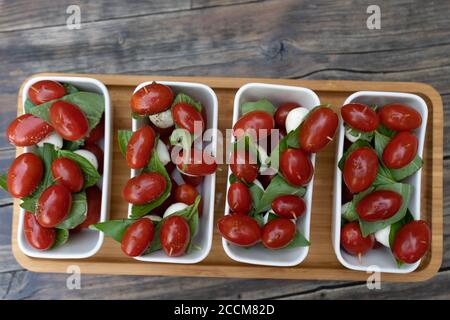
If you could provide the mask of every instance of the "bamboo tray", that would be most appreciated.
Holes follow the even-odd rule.
[[[130,129],[131,123],[129,101],[135,86],[143,81],[156,80],[198,82],[208,85],[217,93],[219,104],[219,129],[223,131],[231,126],[234,95],[239,87],[249,82],[272,83],[306,87],[315,91],[319,96],[322,103],[330,103],[337,109],[352,92],[364,90],[409,92],[420,96],[428,103],[429,115],[424,153],[424,161],[422,185],[422,218],[430,223],[432,231],[432,244],[431,249],[417,270],[409,274],[382,274],[383,281],[421,281],[431,278],[438,270],[441,265],[443,250],[443,107],[440,95],[430,86],[422,83],[304,80],[237,78],[181,77],[84,74],[78,75],[96,78],[106,85],[110,93],[113,111],[114,129],[110,219],[126,218],[128,205],[121,199],[121,191],[129,176],[129,170],[124,159],[118,150],[117,137],[117,129]],[[331,143],[317,156],[315,173],[311,228],[311,245],[309,253],[304,262],[294,267],[273,267],[249,265],[236,262],[227,257],[222,247],[221,238],[215,227],[211,252],[205,260],[198,264],[184,265],[139,262],[122,254],[119,244],[107,237],[102,247],[96,255],[88,259],[78,260],[54,260],[36,259],[25,256],[19,249],[17,244],[18,202],[15,201],[12,234],[12,249],[16,259],[26,269],[37,272],[66,272],[69,265],[78,265],[83,273],[100,274],[154,275],[247,278],[306,279],[335,280],[366,280],[368,275],[364,272],[348,270],[339,263],[333,251],[331,239],[332,207],[332,184],[330,180],[334,171],[335,143]],[[227,169],[225,164],[217,174],[215,218],[222,217],[224,207]],[[21,92],[19,93],[18,112],[22,112]],[[78,74],[63,74],[71,77]]]

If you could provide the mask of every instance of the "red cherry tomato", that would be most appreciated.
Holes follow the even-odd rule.
[[[191,134],[203,132],[205,127],[204,120],[202,114],[198,112],[196,108],[186,103],[178,103],[172,107],[172,113],[174,121],[180,128],[187,130]],[[198,132],[194,132],[196,128]]]
[[[243,180],[248,183],[252,182],[258,177],[259,168],[256,160],[252,153],[241,150],[236,150],[238,151],[233,152],[231,156],[231,161],[230,166],[231,170],[235,176],[239,179]]]
[[[325,107],[318,107],[311,111],[300,127],[299,138],[300,147],[305,151],[311,153],[316,153],[325,147],[333,139],[339,122],[337,114],[332,109]]]
[[[416,136],[407,131],[405,131],[397,134],[392,138],[386,146],[383,152],[382,157],[383,163],[389,168],[394,169],[398,169],[403,167],[407,165],[412,161],[413,161],[417,153],[418,147],[418,140]]]
[[[252,246],[261,240],[261,229],[255,219],[252,218],[246,215],[227,215],[218,220],[217,224],[220,233],[226,240],[235,245],[247,247]]]
[[[131,101],[131,110],[135,113],[141,115],[149,115],[159,113],[167,110],[171,106],[173,99],[173,93],[170,87],[154,82],[151,84],[143,87],[133,94]]]
[[[380,191],[375,191],[367,195],[360,200],[356,206],[356,210],[359,216],[362,220],[371,222],[374,221],[384,220],[389,218],[393,216],[400,208],[403,202],[403,199],[401,195],[395,192],[386,190],[378,190]]]
[[[40,225],[47,228],[54,227],[64,220],[68,215],[70,211],[72,203],[72,196],[69,190],[65,187],[61,185],[52,185],[43,191],[38,200],[36,210],[36,218]]]
[[[88,133],[89,128],[89,124],[86,116],[79,107],[75,105],[65,101],[55,101],[51,106],[49,110],[49,115],[50,121],[52,125],[55,129],[63,138],[67,140],[74,141],[85,137]]]
[[[274,116],[275,120],[275,122],[278,128],[285,131],[286,130],[285,125],[286,119],[289,112],[294,109],[299,107],[301,106],[297,103],[293,102],[288,102],[281,105],[277,108]]]
[[[104,154],[102,149],[96,144],[90,143],[86,143],[82,148],[91,152],[95,155],[96,158],[98,163],[98,167],[97,171],[101,174],[103,173],[104,159]]]
[[[94,143],[100,140],[104,137],[105,125],[104,113],[98,125],[92,129],[87,137],[86,136],[85,142],[88,143]]]
[[[252,199],[251,194],[248,187],[243,183],[238,181],[231,184],[228,193],[227,198],[228,204],[231,210],[235,213],[243,214],[247,214],[251,210],[252,204]]]
[[[351,152],[348,156],[344,164],[343,173],[343,179],[351,193],[358,193],[368,188],[374,181],[377,175],[378,169],[378,159],[377,155],[373,149],[369,147],[360,147]]]
[[[177,156],[176,163],[179,170],[183,173],[187,175],[196,176],[203,176],[213,174],[217,170],[217,166],[216,159],[208,153],[201,150],[196,149],[192,148],[189,153],[189,159],[185,160],[182,152]]]
[[[143,254],[150,244],[154,237],[154,226],[151,220],[146,218],[142,218],[137,220],[128,227],[125,232],[122,239],[121,244],[121,248],[124,253],[128,256],[134,257],[139,256]]]
[[[184,182],[191,185],[195,187],[199,186],[203,181],[204,177],[202,176],[191,176],[183,174],[181,174],[182,177]]]
[[[289,148],[281,153],[280,160],[280,169],[284,177],[289,183],[293,185],[298,186],[306,185],[312,178],[314,170],[313,166],[309,158],[302,150],[298,149]]]
[[[177,257],[182,255],[186,252],[191,236],[189,226],[186,220],[179,216],[172,215],[167,218],[163,223],[160,233],[160,238],[163,249],[166,254],[171,257]]]
[[[189,184],[183,184],[179,186],[178,186],[175,191],[175,198],[176,202],[180,202],[184,203],[188,205],[192,205],[199,194],[195,187]],[[199,217],[203,216],[202,215],[202,201],[201,199],[198,208]]]
[[[81,169],[77,163],[69,158],[62,157],[54,160],[51,166],[52,175],[56,183],[63,185],[71,191],[75,193],[80,191],[84,184],[84,178],[83,173]]]
[[[52,100],[62,98],[66,93],[64,86],[57,82],[49,80],[42,80],[44,81],[39,81],[33,84],[29,89],[28,93],[28,97],[34,105],[39,105]]]
[[[24,231],[25,237],[29,245],[36,249],[41,250],[46,250],[52,247],[54,243],[56,236],[55,229],[51,228],[45,228],[40,225],[33,214],[29,212],[25,212],[24,219]]]
[[[24,114],[15,119],[8,127],[7,132],[8,140],[13,144],[20,147],[29,146],[35,145],[53,131],[53,129],[48,123],[41,119],[31,114]]]
[[[122,197],[128,202],[134,204],[145,204],[150,202],[160,197],[164,192],[166,188],[167,183],[165,179],[161,174],[154,172],[150,172],[148,173],[143,173],[128,180],[124,188],[122,193]]]
[[[127,145],[126,150],[126,157],[127,163],[129,167],[135,169],[139,169],[145,167],[148,163],[151,157],[152,153],[155,143],[155,133],[150,126],[144,126],[133,133]]]
[[[403,104],[397,103],[393,103],[384,106],[380,108],[379,113],[380,119],[383,125],[389,129],[396,131],[408,131],[413,130],[421,126],[422,120],[421,114],[411,107]]]
[[[31,194],[41,182],[43,176],[44,168],[42,161],[38,156],[32,153],[23,153],[14,160],[9,169],[7,175],[7,187],[9,192],[13,197],[22,198]]]
[[[264,111],[252,111],[243,115],[235,124],[233,128],[233,134],[237,139],[241,138],[244,134],[248,134],[254,138],[258,140],[266,137],[271,134],[271,131],[274,127],[274,119],[272,115]]]
[[[263,227],[262,234],[262,242],[265,247],[271,249],[279,249],[285,247],[293,240],[296,233],[296,225],[290,219],[284,218],[278,218],[270,221]]]
[[[306,208],[305,201],[301,198],[295,195],[284,195],[278,197],[273,200],[271,206],[274,212],[278,215],[285,218],[292,219],[296,219],[304,213]]]
[[[101,214],[102,194],[101,190],[96,186],[92,186],[85,189],[87,200],[87,214],[86,219],[77,227],[82,228],[88,228],[90,225],[98,223]]]
[[[341,109],[341,114],[344,121],[351,127],[357,130],[364,132],[368,132],[373,131],[377,129],[379,124],[379,119],[377,113],[373,109],[368,106],[364,104],[358,103],[349,103],[351,104],[344,105]]]
[[[420,220],[416,221],[412,221],[402,226],[398,232],[396,233],[393,245],[393,253],[395,258],[406,263],[415,263],[423,257],[430,246],[431,240],[431,232],[428,225],[425,221]]]
[[[352,222],[344,225],[341,230],[340,242],[345,251],[352,255],[359,256],[363,255],[373,248],[375,243],[375,238],[373,234],[369,234],[367,237],[363,237],[358,222]]]

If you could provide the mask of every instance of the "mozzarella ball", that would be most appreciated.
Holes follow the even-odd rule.
[[[351,129],[352,128],[346,127],[345,132],[345,136],[347,139],[348,140],[353,143],[357,141],[361,136],[361,132],[360,134],[359,132],[357,136],[355,136],[350,133],[353,130]]]
[[[288,133],[298,128],[301,123],[302,123],[306,116],[309,112],[309,110],[303,107],[299,107],[294,109],[289,112],[286,118],[285,126],[286,128],[286,132]]]
[[[62,148],[63,144],[63,140],[61,136],[55,131],[52,132],[40,141],[37,144],[38,147],[43,147],[45,143],[51,144],[54,146],[55,150],[58,150]]]
[[[390,225],[376,232],[375,233],[375,237],[378,242],[385,246],[389,248],[390,247],[389,238],[391,226]]]
[[[169,152],[167,147],[159,138],[157,144],[156,149],[157,153],[160,160],[162,162],[164,166],[168,164],[171,160]]]
[[[174,122],[172,114],[170,107],[168,110],[155,114],[149,116],[150,121],[157,127],[162,128],[168,128],[174,126]]]
[[[73,152],[83,157],[89,161],[95,168],[96,169],[98,169],[98,162],[96,156],[91,152],[87,150],[81,149]]]
[[[163,215],[163,218],[165,218],[171,215],[176,212],[183,210],[188,207],[188,205],[184,203],[180,202],[178,202],[169,206],[165,211]]]

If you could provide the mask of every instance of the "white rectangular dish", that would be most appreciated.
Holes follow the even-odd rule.
[[[240,107],[243,102],[254,101],[261,99],[267,99],[277,106],[286,102],[296,102],[309,110],[321,104],[319,98],[312,90],[306,88],[273,84],[249,83],[239,88],[235,96],[233,114],[233,127],[240,117]],[[290,249],[270,250],[263,247],[261,243],[249,248],[245,248],[234,245],[222,238],[222,244],[225,251],[230,258],[236,261],[246,263],[260,265],[285,267],[298,265],[305,259],[309,251],[309,247],[303,247]],[[306,205],[305,213],[301,218],[297,219],[297,227],[309,241],[310,235],[310,228],[311,210],[314,176],[307,186],[304,198]],[[226,200],[225,205],[225,215],[229,214],[230,209]],[[315,161],[315,154],[312,154],[311,161],[314,167]],[[230,184],[228,179],[226,191],[228,191]],[[228,177],[232,174],[230,167],[228,173]],[[234,136],[231,142],[235,141]]]
[[[206,258],[210,251],[212,246],[212,242],[214,221],[214,211],[215,189],[216,173],[204,177],[202,184],[196,188],[201,196],[203,204],[203,214],[201,219],[199,219],[199,230],[197,234],[193,239],[196,245],[202,249],[195,250],[185,255],[178,257],[169,257],[161,250],[146,255],[135,257],[136,260],[148,262],[156,262],[186,264],[194,264],[199,262]],[[218,102],[217,97],[213,90],[208,86],[199,83],[181,82],[161,81],[156,80],[156,82],[169,86],[173,91],[175,97],[177,93],[182,92],[190,96],[194,99],[200,102],[205,109],[206,121],[206,130],[213,129],[213,134],[208,148],[215,157],[217,153],[217,134],[218,112]],[[145,125],[150,123],[149,119],[132,119],[132,130],[135,131]],[[180,184],[184,183],[178,170],[174,170],[172,177],[176,182]],[[144,86],[152,83],[154,81],[149,81],[139,84],[136,88],[134,93]],[[131,177],[138,175],[138,170],[131,169]],[[128,215],[131,215],[131,206],[129,204]]]
[[[104,97],[105,107],[104,115],[105,119],[105,127],[104,138],[97,143],[104,153],[104,158],[103,173],[97,185],[102,191],[101,213],[99,222],[103,222],[108,219],[109,213],[109,206],[111,170],[111,141],[112,109],[110,105],[110,99],[108,91],[105,85],[101,82],[93,78],[83,77],[49,76],[40,77],[30,78],[24,85],[22,95],[22,103],[24,107],[29,89],[34,83],[44,80],[51,80],[63,83],[69,83],[84,91],[94,92],[100,94]],[[71,234],[68,241],[63,245],[56,248],[45,251],[40,251],[33,248],[27,243],[23,230],[25,210],[20,209],[20,213],[18,229],[18,245],[21,251],[28,256],[37,258],[54,259],[80,259],[90,257],[97,253],[103,243],[104,237],[103,233],[89,229],[85,229],[76,234]],[[26,152],[32,152],[34,147],[28,147],[23,150]]]
[[[334,250],[339,261],[346,267],[353,270],[366,271],[370,270],[388,273],[408,273],[414,271],[419,266],[420,261],[413,264],[404,264],[399,268],[389,248],[384,246],[370,251],[363,256],[361,263],[359,262],[357,257],[347,254],[340,246],[341,216],[342,174],[338,167],[338,163],[343,155],[345,132],[343,121],[339,124],[336,155],[334,186],[334,205],[332,238]],[[344,105],[354,102],[370,105],[375,105],[382,106],[387,104],[396,102],[408,105],[418,111],[422,117],[422,124],[420,128],[414,131],[419,141],[418,150],[418,155],[422,157],[424,144],[428,113],[428,109],[424,100],[420,97],[414,94],[394,92],[360,91],[349,96],[344,103]],[[421,169],[416,173],[402,181],[413,186],[410,202],[408,207],[415,220],[420,219],[421,203],[420,204],[421,184]]]

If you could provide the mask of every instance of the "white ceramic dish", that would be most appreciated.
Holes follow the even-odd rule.
[[[199,231],[192,241],[202,249],[194,250],[188,254],[178,257],[169,257],[161,250],[145,255],[134,258],[138,260],[148,262],[157,262],[187,264],[194,264],[199,262],[206,258],[211,249],[212,243],[214,215],[215,183],[216,177],[215,173],[211,175],[205,176],[203,182],[197,189],[202,198],[203,204],[203,214],[199,226]],[[187,94],[196,100],[201,102],[206,111],[206,121],[207,125],[206,129],[212,129],[214,130],[209,147],[215,157],[217,149],[217,137],[218,103],[217,96],[211,88],[203,84],[198,83],[180,82],[161,81],[155,80],[157,82],[171,87],[175,95],[180,92]],[[145,125],[150,123],[147,117],[146,119],[132,120],[132,130],[135,131]],[[178,184],[184,183],[178,170],[174,170],[172,176]],[[150,81],[139,84],[136,88],[134,93],[144,86],[152,83],[154,81]],[[131,177],[137,176],[137,170],[131,170]],[[131,205],[129,205],[128,214],[131,215]]]
[[[240,105],[245,102],[250,101],[254,101],[265,98],[272,102],[276,106],[286,102],[296,102],[306,108],[311,109],[321,104],[319,98],[312,90],[306,88],[290,86],[255,83],[248,83],[240,88],[237,92],[234,101],[233,122],[233,126],[240,117]],[[222,239],[223,248],[229,257],[236,261],[252,264],[285,267],[298,265],[305,259],[309,251],[309,247],[303,247],[290,249],[274,250],[269,250],[258,244],[250,248],[245,248],[233,245],[224,239]],[[297,219],[297,227],[308,240],[310,237],[310,228],[311,208],[314,176],[306,188],[306,193],[303,197],[306,203],[306,210],[304,215],[299,219]],[[225,207],[225,216],[230,212],[229,207],[226,200]],[[311,158],[312,164],[315,165],[315,153]],[[228,176],[231,176],[231,169],[228,169]],[[229,189],[229,178],[226,191]]]
[[[346,267],[353,270],[365,271],[376,268],[381,272],[392,273],[408,273],[413,271],[419,266],[420,261],[413,264],[405,264],[399,268],[397,266],[390,249],[384,246],[370,251],[362,257],[362,263],[359,263],[358,258],[350,255],[343,250],[340,246],[341,214],[341,192],[342,174],[338,167],[338,163],[343,154],[344,136],[344,123],[341,121],[338,132],[334,186],[334,204],[332,241],[336,255],[339,261]],[[395,102],[407,104],[419,112],[422,117],[422,124],[420,128],[415,131],[419,143],[418,150],[418,155],[422,157],[428,113],[428,109],[424,100],[417,95],[406,93],[365,91],[361,91],[353,94],[347,98],[343,105],[354,102],[371,105],[375,104],[379,106]],[[412,185],[413,189],[409,206],[409,209],[416,220],[420,218],[421,170],[403,181]]]
[[[30,86],[39,81],[44,80],[51,80],[63,83],[69,83],[84,91],[94,92],[103,95],[105,102],[105,129],[104,138],[98,144],[104,153],[104,161],[103,174],[97,185],[102,191],[102,200],[100,222],[105,221],[108,217],[109,211],[111,156],[111,138],[112,110],[110,106],[110,99],[108,91],[104,84],[94,78],[81,77],[49,76],[47,77],[34,77],[27,81],[23,88],[22,101],[24,106]],[[18,244],[21,251],[28,256],[37,258],[56,259],[79,259],[91,257],[99,250],[103,243],[104,237],[104,233],[88,229],[83,230],[77,234],[70,235],[67,243],[57,248],[45,251],[40,251],[35,249],[28,244],[25,238],[23,230],[24,218],[24,210],[21,208],[18,229]],[[34,147],[26,147],[25,152],[31,152]]]

